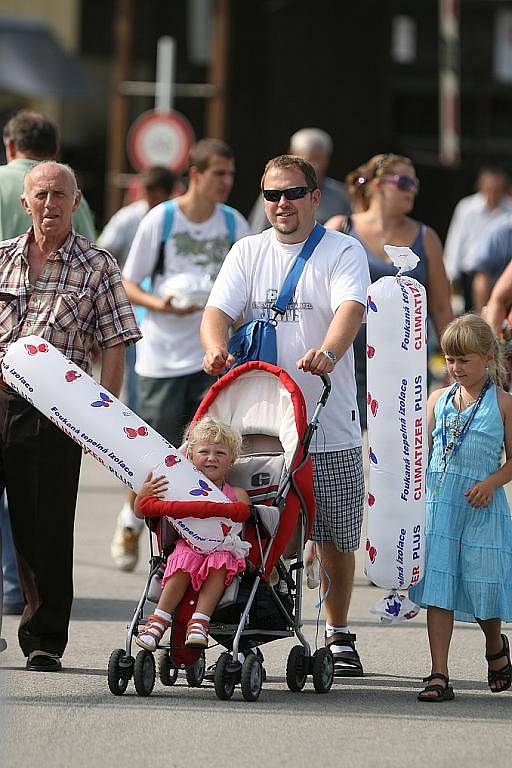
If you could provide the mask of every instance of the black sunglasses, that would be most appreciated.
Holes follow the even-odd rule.
[[[287,201],[288,200],[290,201],[304,198],[308,193],[315,190],[306,186],[299,186],[283,189],[263,189],[262,192],[264,199],[269,202],[279,202],[283,194]]]

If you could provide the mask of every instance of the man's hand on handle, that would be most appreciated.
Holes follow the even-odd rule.
[[[302,358],[298,360],[296,364],[298,369],[317,375],[330,374],[334,368],[334,363],[321,349],[311,349],[306,352]]]

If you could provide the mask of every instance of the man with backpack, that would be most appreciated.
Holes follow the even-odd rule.
[[[224,204],[232,189],[235,171],[233,150],[218,139],[203,139],[195,144],[190,153],[188,167],[189,183],[187,191],[180,197],[156,206],[144,218],[136,234],[123,270],[123,283],[131,303],[148,308],[141,326],[143,338],[137,346],[136,372],[138,376],[138,414],[173,445],[180,446],[185,426],[192,417],[211,380],[202,370],[202,354],[199,336],[202,307],[193,305],[183,306],[183,297],[165,288],[170,278],[182,275],[188,284],[215,278],[226,255],[235,241],[249,234],[248,223],[240,213]],[[133,496],[121,509],[111,549],[112,555],[120,570],[133,570],[137,562],[140,521],[132,514]],[[151,293],[140,286],[148,276],[152,281]]]

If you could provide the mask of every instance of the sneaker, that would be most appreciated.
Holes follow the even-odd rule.
[[[111,555],[114,562],[118,568],[123,571],[133,571],[136,566],[138,558],[138,542],[140,533],[129,527],[124,527],[118,520],[111,544]]]

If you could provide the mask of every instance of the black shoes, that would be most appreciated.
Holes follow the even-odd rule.
[[[62,670],[62,666],[60,658],[58,655],[39,650],[35,650],[30,653],[26,663],[26,669],[31,671],[52,672],[57,672]]]

